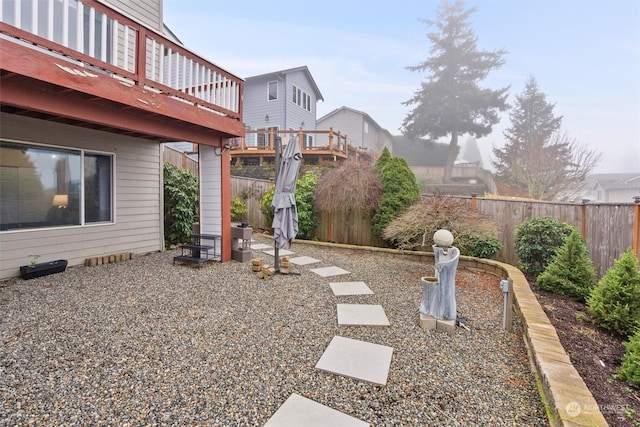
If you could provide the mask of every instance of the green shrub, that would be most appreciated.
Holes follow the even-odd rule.
[[[192,224],[198,220],[198,178],[188,170],[177,167],[165,161],[163,170],[164,188],[164,214],[165,246],[168,247],[172,245],[186,242],[192,232]]]
[[[537,281],[540,288],[557,294],[567,295],[579,301],[584,301],[591,291],[595,283],[595,270],[586,246],[579,231],[574,228],[543,273],[538,276]]]
[[[493,236],[473,236],[469,238],[471,246],[464,254],[461,250],[461,254],[479,258],[494,259],[502,246],[499,240]]]
[[[317,226],[317,214],[314,207],[315,190],[317,186],[317,177],[313,172],[309,171],[296,181],[295,199],[298,217],[298,237],[304,239],[311,239]],[[273,209],[271,205],[275,191],[275,186],[272,186],[263,196],[260,203],[260,209],[265,219],[265,224],[270,228],[273,221]]]
[[[248,211],[247,208],[247,204],[243,200],[236,198],[231,198],[231,220],[235,222],[241,222],[244,218]]]
[[[382,194],[379,199],[377,208],[372,220],[374,233],[379,237],[383,237],[384,230],[392,221],[403,213],[406,209],[420,200],[419,189],[415,176],[409,167],[405,159],[398,157],[392,157],[380,168],[380,178],[382,186]]]
[[[593,290],[587,301],[588,309],[596,324],[609,332],[622,336],[630,336],[636,326],[640,326],[640,273],[638,269],[638,262],[630,247],[608,270]]]
[[[625,354],[622,360],[622,364],[618,370],[619,377],[640,387],[640,326],[635,331],[634,335],[632,335],[629,341],[624,343],[626,349]]]
[[[317,178],[314,172],[308,171],[297,181],[295,196],[296,200],[299,226],[299,230],[298,235],[303,239],[311,239],[317,226],[317,214],[314,208],[315,192],[317,185]]]
[[[269,190],[264,193],[260,201],[260,210],[263,215],[265,223],[265,226],[269,229],[271,228],[273,220],[273,210],[272,203],[275,192],[275,186],[271,186]]]
[[[516,251],[520,260],[520,268],[524,271],[538,277],[552,260],[554,255],[564,242],[566,238],[571,232],[573,227],[567,224],[550,217],[539,217],[522,222],[516,229]]]

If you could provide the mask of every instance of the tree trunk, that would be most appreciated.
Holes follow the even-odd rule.
[[[443,181],[446,184],[452,182],[452,173],[453,165],[455,161],[457,153],[456,150],[458,142],[458,135],[457,131],[453,131],[451,137],[450,145],[449,145],[446,163],[445,165]]]

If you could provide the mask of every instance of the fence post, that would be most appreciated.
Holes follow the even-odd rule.
[[[633,249],[635,257],[638,258],[639,253],[640,239],[640,195],[636,195],[638,196],[634,196],[634,226],[633,245]]]
[[[474,210],[476,210],[477,204],[477,193],[471,193],[471,208]]]
[[[587,199],[582,199],[581,214],[581,232],[583,240],[586,242],[586,227],[587,221],[586,208],[586,204],[591,200]]]

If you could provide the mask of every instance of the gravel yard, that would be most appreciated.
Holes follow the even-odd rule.
[[[262,426],[293,392],[377,426],[547,426],[547,422],[529,366],[519,323],[513,335],[502,331],[502,297],[496,277],[458,269],[457,300],[459,315],[468,318],[469,330],[458,327],[455,336],[419,328],[418,309],[421,297],[420,277],[433,273],[433,265],[387,254],[295,243],[290,250],[322,261],[315,264],[292,267],[300,276],[277,275],[271,280],[258,279],[248,263],[211,263],[200,269],[171,263],[174,251],[146,255],[121,263],[92,267],[73,267],[63,273],[27,281],[16,279],[0,282],[0,425],[107,425],[111,426],[166,425]],[[321,371],[314,366],[335,334],[394,348],[387,386],[375,385]],[[391,327],[337,326],[336,303],[382,304]],[[364,281],[375,294],[356,296],[334,296],[328,284],[342,281]],[[308,270],[333,265],[352,273],[325,279]],[[254,255],[273,263],[273,257],[254,250]],[[256,243],[270,243],[269,239],[256,235]]]

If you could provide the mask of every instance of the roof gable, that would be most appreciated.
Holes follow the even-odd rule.
[[[277,71],[259,75],[252,76],[245,79],[246,82],[249,83],[254,80],[261,80],[277,78],[279,76],[280,76],[302,71],[304,73],[315,93],[316,99],[324,101],[324,99],[316,83],[307,66],[301,66],[299,67]]]

